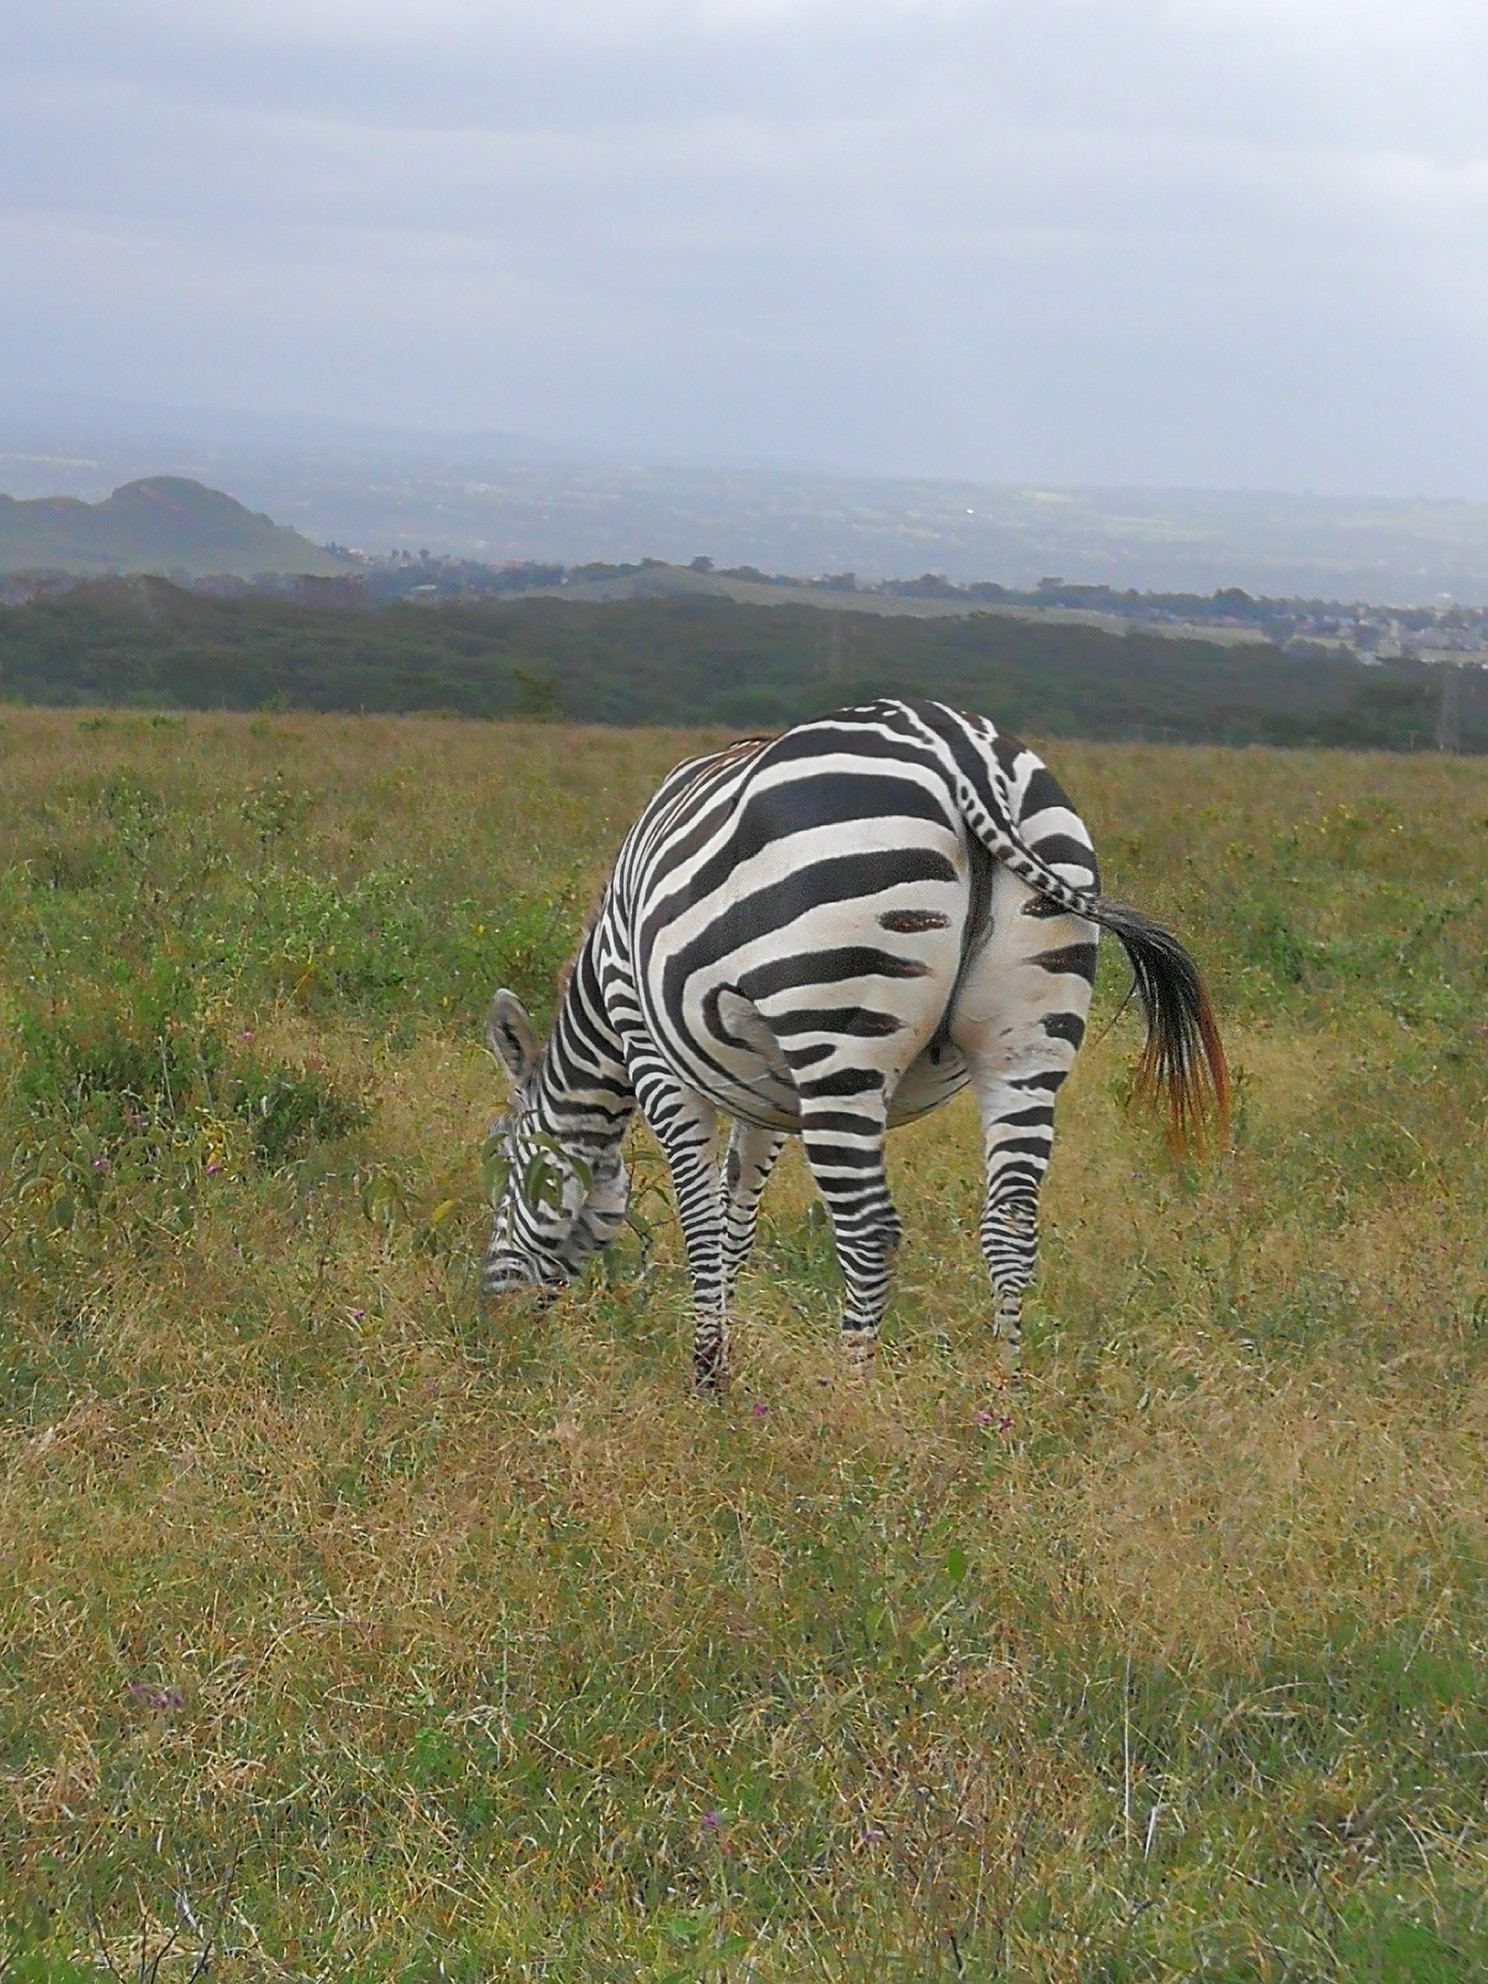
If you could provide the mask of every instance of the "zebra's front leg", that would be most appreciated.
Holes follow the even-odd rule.
[[[804,1153],[830,1216],[838,1262],[845,1284],[846,1298],[841,1320],[842,1341],[851,1365],[860,1373],[866,1370],[875,1351],[902,1228],[888,1191],[884,1157],[886,1110],[881,1093],[834,1101],[831,1108],[804,1112],[801,1134]]]
[[[724,1304],[731,1303],[736,1279],[753,1247],[760,1197],[785,1141],[785,1134],[739,1120],[735,1122],[724,1165],[722,1199]]]
[[[717,1149],[718,1115],[712,1104],[657,1064],[631,1068],[638,1104],[646,1122],[663,1149],[668,1162],[692,1289],[694,1324],[694,1382],[699,1391],[712,1392],[727,1382],[729,1352],[725,1308],[725,1272]]]

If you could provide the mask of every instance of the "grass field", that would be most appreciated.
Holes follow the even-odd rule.
[[[545,1317],[484,1312],[472,1276],[485,1233],[477,1149],[502,1087],[478,1037],[485,997],[504,980],[542,1009],[622,829],[683,736],[392,719],[0,715],[0,1046],[5,1074],[0,1220],[0,1977],[152,1979],[953,1980],[1459,1980],[1488,1975],[1488,765],[1466,761],[1062,745],[1050,754],[1095,831],[1110,888],[1178,926],[1210,974],[1240,1083],[1233,1151],[1212,1168],[1177,1165],[1123,1103],[1139,1033],[1131,1017],[1088,1046],[1065,1097],[1019,1396],[1002,1388],[975,1244],[977,1137],[960,1106],[899,1136],[893,1164],[908,1236],[877,1374],[859,1389],[839,1369],[831,1249],[796,1162],[782,1167],[742,1296],[735,1387],[716,1407],[689,1398],[686,1306],[675,1229],[653,1165],[639,1209],[650,1228]],[[1124,983],[1112,954],[1097,996],[1109,1014]]]

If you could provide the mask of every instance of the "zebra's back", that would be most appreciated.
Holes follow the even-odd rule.
[[[1000,868],[967,818],[966,787],[1067,881],[1088,890],[1096,881],[1089,837],[1042,761],[987,722],[933,704],[886,701],[827,717],[677,768],[637,823],[617,863],[609,909],[628,960],[640,1014],[655,1046],[680,1078],[737,1117],[783,1130],[874,1082],[890,1097],[890,1121],[924,1113],[965,1083],[967,1067],[954,1037],[957,1001],[991,935],[994,894],[1010,913],[1027,904],[1035,891]],[[999,935],[1000,973],[1023,954],[1093,953],[1094,928],[1047,905],[1072,928],[1062,934],[1047,924]],[[1081,1028],[1089,980],[1071,989]],[[1045,1011],[1059,989],[1041,980],[1034,987]]]

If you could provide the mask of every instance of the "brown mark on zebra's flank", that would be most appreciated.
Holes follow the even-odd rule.
[[[888,1037],[904,1028],[906,1022],[897,1016],[889,1013],[860,1010],[852,1015],[846,1030],[859,1037]]]
[[[880,915],[878,920],[882,928],[898,933],[911,934],[943,929],[949,926],[949,917],[941,912],[918,910],[886,911]]]
[[[1074,974],[1093,981],[1096,967],[1097,948],[1094,942],[1071,944],[1037,954],[1029,962],[1052,974]]]
[[[1026,916],[1040,918],[1048,918],[1058,916],[1066,913],[1065,907],[1048,895],[1036,894],[1022,907],[1021,914]]]

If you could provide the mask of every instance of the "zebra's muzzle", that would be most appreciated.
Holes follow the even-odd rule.
[[[487,1258],[482,1275],[482,1291],[487,1297],[499,1298],[522,1294],[544,1307],[556,1297],[562,1285],[560,1279],[545,1277],[535,1263],[513,1254],[498,1254]]]

